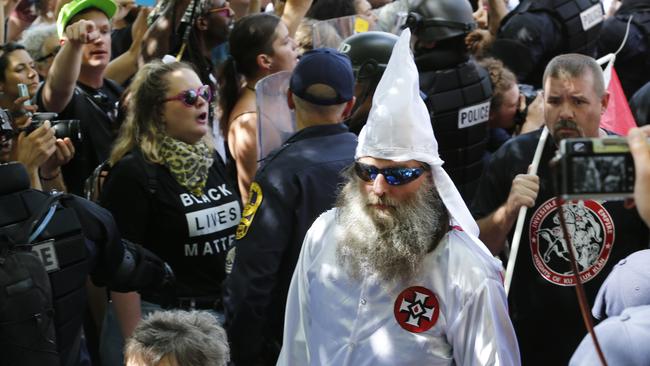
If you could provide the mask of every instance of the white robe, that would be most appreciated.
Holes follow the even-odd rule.
[[[497,260],[485,254],[466,233],[453,229],[422,261],[419,272],[408,283],[380,284],[376,276],[367,277],[361,282],[351,279],[336,260],[336,208],[323,214],[316,220],[306,236],[292,280],[287,299],[283,347],[277,365],[337,365],[520,365],[520,357],[516,338],[507,310],[507,300],[502,283],[501,265]],[[413,292],[397,301],[402,291],[413,286],[424,287],[433,293],[439,304],[437,321],[428,329],[418,333],[407,330],[399,324],[396,315],[399,311],[414,324],[431,324],[432,315],[436,309],[432,306],[422,306],[410,313],[406,306],[417,302],[419,296],[421,305],[427,304],[425,291]]]

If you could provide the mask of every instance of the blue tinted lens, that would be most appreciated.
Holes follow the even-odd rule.
[[[374,166],[357,162],[355,165],[355,171],[362,180],[369,182],[374,181],[379,174],[383,175],[389,185],[402,185],[411,182],[423,174],[423,168],[416,168],[396,167],[380,169]]]

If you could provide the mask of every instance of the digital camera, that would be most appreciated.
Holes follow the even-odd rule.
[[[76,119],[66,120],[53,120],[57,117],[57,113],[35,113],[32,117],[32,122],[26,127],[23,130],[28,134],[41,126],[45,120],[50,120],[50,126],[54,129],[55,137],[59,139],[70,138],[74,144],[81,141],[82,137],[80,125],[80,120]]]
[[[525,99],[525,106],[523,110],[518,108],[515,114],[514,121],[515,125],[519,126],[523,125],[526,120],[528,111],[528,107],[530,106],[537,96],[538,90],[534,89],[532,85],[524,84],[519,84],[518,86],[520,95],[523,95]]]
[[[560,197],[564,199],[620,199],[632,197],[634,188],[635,172],[633,159],[629,150],[626,137],[606,137],[604,138],[568,138],[561,141],[558,153],[554,160],[559,170],[556,176]]]

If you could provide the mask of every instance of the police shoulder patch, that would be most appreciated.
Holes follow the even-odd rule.
[[[240,223],[238,225],[236,232],[236,239],[239,240],[245,237],[247,233],[257,211],[263,199],[263,194],[262,190],[260,186],[257,182],[253,182],[250,187],[249,200],[246,204],[244,209]]]

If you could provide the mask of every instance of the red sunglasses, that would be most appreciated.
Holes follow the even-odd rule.
[[[177,95],[164,99],[164,103],[165,102],[176,100],[180,101],[187,107],[194,107],[201,96],[205,101],[209,103],[212,98],[212,91],[208,85],[203,85],[195,89],[189,89],[183,91]]]
[[[218,8],[214,8],[207,11],[206,13],[217,13],[217,15],[227,18],[233,17],[235,13],[234,12],[229,6],[223,6],[225,7]]]

